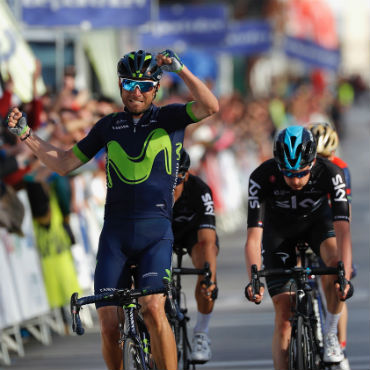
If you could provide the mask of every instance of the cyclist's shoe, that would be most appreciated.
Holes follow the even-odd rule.
[[[206,333],[195,333],[192,342],[192,351],[191,358],[193,363],[196,363],[201,364],[206,362],[210,360],[211,358],[211,351],[210,346],[211,342]]]
[[[344,351],[343,349],[344,359],[339,363],[338,368],[338,370],[351,370],[348,359],[346,353],[345,349]]]
[[[344,358],[344,356],[341,348],[339,343],[337,335],[333,333],[328,333],[324,338],[324,357],[323,359],[325,363],[337,363],[341,362]]]

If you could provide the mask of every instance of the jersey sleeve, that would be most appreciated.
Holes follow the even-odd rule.
[[[103,132],[104,124],[106,117],[96,123],[87,135],[87,136],[80,141],[74,145],[73,150],[74,154],[84,163],[88,162],[92,158],[103,148],[105,144]]]
[[[251,174],[249,179],[248,200],[248,210],[247,227],[263,227],[264,216],[265,204],[265,182],[261,165]]]
[[[207,186],[201,186],[199,194],[200,199],[199,206],[200,207],[199,214],[200,216],[198,229],[206,229],[204,228],[216,229],[216,221],[214,209],[214,204],[211,189]]]
[[[347,195],[347,189],[345,177],[343,170],[334,164],[330,163],[328,166],[329,180],[329,191],[332,208],[333,221],[337,221],[342,220],[349,221],[349,203]]]
[[[191,108],[193,102],[185,104],[171,104],[161,107],[159,115],[161,120],[164,124],[168,130],[174,130],[184,128],[188,125],[192,123],[199,122],[193,114]]]

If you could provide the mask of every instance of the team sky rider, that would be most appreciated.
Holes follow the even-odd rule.
[[[336,334],[338,322],[344,299],[349,298],[353,292],[353,285],[349,282],[352,258],[349,222],[349,207],[345,189],[345,183],[343,171],[326,159],[316,157],[316,144],[311,132],[300,126],[292,126],[279,132],[274,142],[274,159],[265,161],[251,174],[249,182],[248,225],[245,251],[247,270],[250,278],[251,265],[256,264],[259,269],[261,265],[261,244],[265,268],[276,268],[293,267],[296,263],[295,243],[299,240],[306,240],[316,254],[320,255],[326,265],[336,267],[339,260],[344,262],[347,282],[343,295],[340,291],[338,282],[334,284],[335,277],[330,277],[324,287],[328,311],[324,331],[324,361],[330,363],[342,362],[343,356]],[[267,278],[267,286],[275,309],[275,322],[272,349],[275,370],[288,369],[288,348],[291,331],[290,318],[291,313],[289,292],[290,286],[288,279],[282,278]],[[246,297],[258,304],[263,298],[264,287],[253,298],[250,283],[246,288]],[[328,202],[328,194],[330,194],[331,209]]]
[[[339,139],[336,130],[328,123],[324,122],[322,123],[313,123],[308,126],[314,137],[317,145],[317,154],[329,160],[338,166],[343,170],[345,178],[347,197],[350,204],[350,212],[351,210],[351,201],[352,197],[351,190],[351,183],[350,172],[347,163],[335,155],[339,143]],[[347,303],[344,303],[338,324],[338,339],[345,357],[341,362],[338,370],[350,370],[350,367],[346,352],[347,333],[348,313]],[[353,265],[351,278],[355,277],[355,270]],[[322,276],[321,279],[326,279],[326,276]]]
[[[154,56],[144,51],[140,50],[126,54],[118,63],[118,85],[125,108],[123,112],[108,115],[97,122],[86,137],[69,150],[63,150],[49,144],[31,132],[25,119],[17,108],[13,108],[8,117],[8,129],[20,137],[43,162],[47,167],[64,176],[88,161],[102,148],[106,149],[107,194],[104,224],[100,238],[95,275],[95,293],[128,286],[127,276],[129,262],[138,263],[139,274],[137,284],[140,288],[162,286],[162,278],[171,265],[173,236],[171,224],[173,195],[185,128],[189,124],[203,119],[218,111],[218,101],[209,89],[185,66],[174,52],[167,50]],[[140,298],[144,319],[151,335],[152,350],[158,369],[173,370],[177,368],[177,358],[174,337],[165,315],[163,295],[158,294]],[[117,344],[119,337],[117,311],[118,301],[109,305],[97,305],[102,337],[102,352],[108,369],[115,370],[122,368],[122,354]],[[171,104],[160,108],[152,104],[158,90],[162,71],[175,72],[185,83],[195,100],[186,104]]]
[[[186,248],[192,260],[193,265],[197,268],[203,268],[205,262],[209,262],[210,266],[212,281],[209,287],[201,285],[202,277],[199,277],[195,289],[195,295],[198,310],[197,317],[192,343],[192,360],[196,363],[204,363],[210,360],[211,356],[210,341],[208,336],[209,324],[214,305],[214,301],[217,297],[216,274],[216,265],[219,246],[216,231],[216,223],[212,193],[210,188],[199,177],[189,174],[188,170],[190,166],[190,158],[187,152],[183,150],[181,155],[178,179],[174,194],[175,198],[175,202],[173,210],[173,220],[172,224],[174,235],[174,248]]]

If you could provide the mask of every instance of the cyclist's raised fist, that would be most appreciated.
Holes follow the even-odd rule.
[[[156,56],[156,58],[158,66],[160,66],[163,71],[179,73],[183,68],[184,66],[177,54],[171,50],[167,49],[163,51]]]

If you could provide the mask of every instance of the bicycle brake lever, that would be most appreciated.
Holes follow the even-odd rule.
[[[212,273],[210,269],[210,266],[208,262],[205,262],[204,265],[204,275],[203,273],[204,278],[205,279],[201,280],[200,285],[206,285],[207,288],[212,285],[212,283],[211,279]]]
[[[84,333],[84,329],[81,322],[80,318],[79,313],[81,307],[80,306],[77,302],[78,298],[78,293],[74,292],[71,297],[70,308],[72,319],[72,328],[73,332],[77,333],[77,335],[83,335]]]
[[[343,296],[344,293],[346,284],[344,265],[342,261],[339,261],[338,264],[338,282],[340,286],[340,290]]]
[[[255,264],[251,266],[251,284],[253,299],[257,298],[255,296],[255,295],[260,293],[261,284],[258,276],[257,264],[256,266]]]

